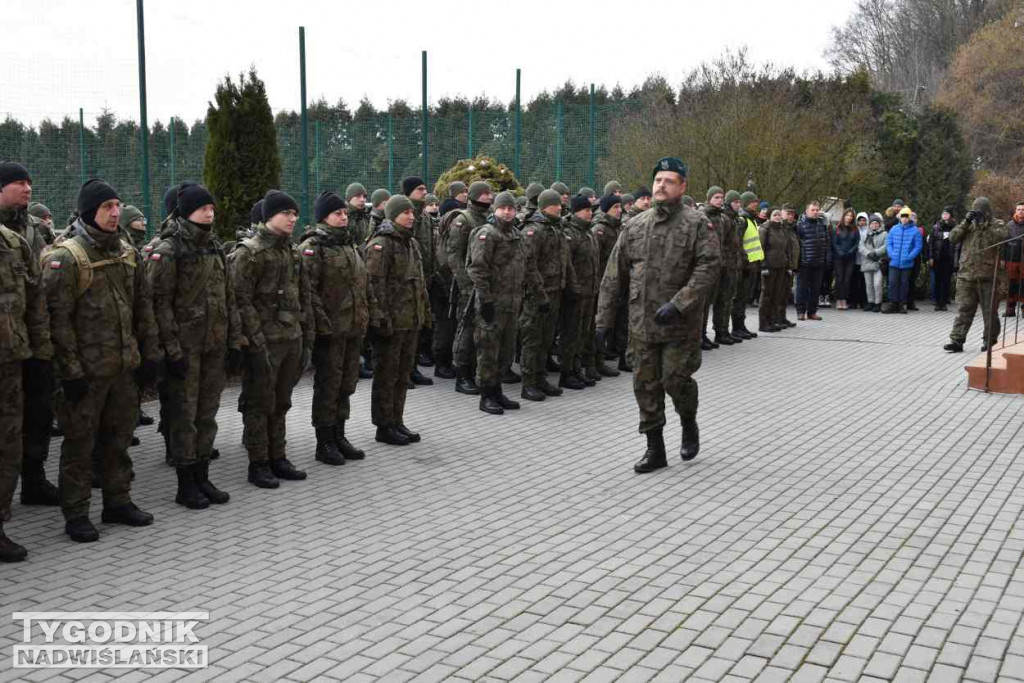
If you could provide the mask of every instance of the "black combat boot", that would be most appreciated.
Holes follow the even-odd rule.
[[[547,396],[555,397],[563,395],[563,390],[560,388],[553,385],[547,380],[546,376],[542,376],[538,382],[538,388]]]
[[[699,436],[699,429],[696,419],[684,419],[682,422],[682,439],[680,451],[680,456],[685,462],[694,459],[698,454],[700,449]]]
[[[963,351],[963,344],[955,341],[951,341],[943,346],[943,349],[948,352],[954,353],[958,353]]]
[[[57,506],[60,502],[57,488],[46,479],[43,461],[34,459],[24,459],[22,467],[22,484],[20,498],[22,505]]]
[[[212,448],[210,454],[209,459],[211,460],[215,460],[219,458],[220,457],[220,453],[219,449],[215,448]]]
[[[365,452],[355,447],[345,436],[345,420],[341,420],[334,425],[334,433],[335,441],[339,449],[346,460],[361,460],[365,459]]]
[[[27,555],[27,549],[8,538],[4,532],[0,523],[0,562],[7,563],[11,563],[23,561]]]
[[[60,424],[58,419],[54,418],[50,427],[50,435],[53,437],[64,437],[64,431]]]
[[[154,419],[146,413],[140,407],[138,425],[143,426],[149,426],[154,424]]]
[[[603,376],[592,366],[586,366],[582,372],[584,378],[590,382],[594,382],[595,384],[603,379]]]
[[[468,395],[480,395],[481,391],[474,381],[471,370],[467,368],[457,368],[457,378],[454,391]]]
[[[111,523],[137,527],[152,525],[154,519],[153,515],[140,509],[133,503],[127,503],[125,504],[110,508],[104,507],[101,517],[101,521],[105,523]]]
[[[517,373],[508,366],[503,373],[501,382],[504,384],[516,384],[521,382],[522,376],[518,373]]]
[[[667,461],[662,429],[659,428],[646,433],[647,443],[647,449],[641,459],[634,464],[634,471],[637,473],[648,473],[667,466]]]
[[[422,352],[417,355],[416,360],[416,364],[425,367],[434,367],[434,360],[430,353]]]
[[[495,387],[482,387],[480,393],[479,409],[484,412],[494,415],[500,415],[504,414],[504,410],[501,405],[497,397],[497,392]]]
[[[531,401],[541,401],[545,400],[547,396],[541,389],[536,386],[524,384],[521,391],[521,398]]]
[[[374,376],[371,367],[365,361],[360,362],[359,371],[359,379],[370,379]]]
[[[727,333],[723,332],[716,332],[714,344],[717,345],[723,345],[728,346],[732,345],[736,343],[733,337]]]
[[[500,386],[494,388],[496,395],[496,399],[503,409],[510,410],[520,410],[521,404],[509,398],[504,394]]]
[[[268,461],[263,460],[255,462],[250,462],[248,469],[248,481],[258,487],[266,489],[275,489],[279,487],[280,483],[279,479],[271,472]]]
[[[598,362],[595,367],[598,374],[602,377],[616,377],[620,375],[619,371],[609,367],[603,362]]]
[[[408,438],[391,426],[386,427],[378,426],[376,432],[375,439],[377,442],[384,443],[391,445],[402,446],[407,446],[411,443]]]
[[[445,379],[454,379],[457,375],[452,363],[451,355],[450,353],[443,356],[435,356],[434,377]]]
[[[178,481],[178,485],[175,502],[190,509],[205,509],[209,507],[210,501],[199,489],[196,483],[195,465],[180,466],[176,467],[176,472]]]
[[[567,372],[563,372],[560,377],[558,387],[576,390],[583,390],[587,385],[572,374]]]
[[[587,387],[592,387],[596,385],[596,380],[591,379],[581,368],[574,371],[572,374],[577,380],[581,382]]]
[[[750,339],[749,333],[744,330],[741,326],[734,324],[730,335],[735,338],[739,338],[741,340],[745,340]]]
[[[305,480],[307,476],[306,472],[302,470],[298,470],[285,456],[281,458],[271,459],[269,463],[271,471],[277,478],[287,480],[298,481]]]
[[[558,359],[553,356],[549,356],[546,362],[546,371],[554,373],[561,373],[562,367]]]
[[[346,462],[335,441],[334,431],[333,427],[315,427],[316,444],[315,457],[316,460],[330,465],[342,465]]]
[[[211,504],[226,504],[230,499],[230,495],[226,492],[219,489],[209,480],[209,461],[196,464],[195,469],[196,483],[201,493],[207,497]]]
[[[632,369],[624,353],[619,356],[618,369],[619,371],[627,373],[631,373]]]
[[[74,541],[80,543],[87,543],[99,540],[99,532],[88,518],[83,516],[67,520],[65,526],[65,533]]]
[[[433,385],[433,380],[422,374],[417,367],[414,367],[410,377],[414,384],[420,386],[429,386]]]
[[[745,326],[745,322],[740,324],[739,329],[741,332],[747,335],[747,339],[757,338],[758,334],[752,331]]]
[[[419,433],[412,431],[402,423],[399,423],[393,428],[399,433],[405,437],[411,443],[417,443],[421,441],[421,437]]]
[[[700,346],[703,351],[709,351],[717,348],[707,335],[706,334],[702,336],[702,338]]]

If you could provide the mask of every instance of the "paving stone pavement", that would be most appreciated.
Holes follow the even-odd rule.
[[[630,467],[644,449],[627,376],[499,417],[487,416],[446,381],[410,392],[407,424],[423,433],[423,443],[401,449],[374,444],[366,381],[356,391],[350,437],[367,450],[368,460],[335,468],[313,462],[309,376],[299,385],[289,423],[291,457],[310,477],[267,492],[247,485],[234,388],[225,393],[213,480],[233,494],[229,505],[193,512],[173,504],[174,474],[164,463],[155,427],[139,429],[134,500],[157,516],[155,525],[140,530],[101,525],[101,542],[78,546],[65,538],[58,512],[15,505],[8,533],[31,550],[28,562],[0,567],[2,611],[211,611],[211,620],[196,629],[211,656],[207,670],[127,671],[129,680],[292,680],[681,681],[1024,680],[1024,528],[1019,521],[1024,503],[1023,398],[969,392],[962,367],[972,355],[941,352],[955,314],[926,311],[901,317],[824,309],[822,321],[706,354],[699,374],[703,449],[698,459],[640,477]],[[3,666],[0,680],[104,680],[124,670],[15,670]],[[0,623],[4,659],[21,630],[6,616]],[[666,440],[673,451],[679,446],[679,421],[671,418]],[[981,324],[974,325],[968,346],[978,349]]]

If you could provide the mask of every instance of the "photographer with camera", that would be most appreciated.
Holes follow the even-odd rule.
[[[997,316],[992,315],[991,306],[992,287],[997,284],[994,278],[996,261],[1000,255],[1000,250],[988,248],[1008,238],[1008,229],[1003,221],[993,219],[990,201],[984,197],[977,197],[962,223],[951,231],[949,241],[954,244],[960,244],[962,249],[956,289],[958,313],[950,335],[951,341],[942,348],[950,352],[961,352],[977,308],[981,306],[985,332],[983,336],[983,352],[999,337],[1000,325]]]

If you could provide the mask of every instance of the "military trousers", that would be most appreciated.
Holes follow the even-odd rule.
[[[706,330],[710,318],[715,332],[728,332],[730,318],[732,310],[732,299],[735,288],[736,272],[734,268],[722,267],[720,271],[718,280],[708,293],[705,303],[703,322],[703,329]]]
[[[748,303],[752,300],[755,283],[760,276],[762,261],[750,262],[744,259],[741,267],[737,272],[737,278],[731,308],[732,330],[745,327],[746,310]]]
[[[50,432],[54,415],[54,383],[52,378],[26,375],[23,368],[24,415],[22,421],[23,467],[39,466],[46,460],[50,445]]]
[[[545,313],[538,310],[538,301],[532,296],[524,300],[520,321],[521,338],[522,342],[521,363],[524,386],[537,386],[546,375],[546,362],[552,346],[560,318],[561,294],[560,290],[551,290],[546,293],[551,309]]]
[[[581,303],[579,295],[563,293],[563,299],[560,314],[560,322],[558,330],[559,341],[558,354],[563,370],[567,372],[573,370],[573,358],[579,351],[578,346],[579,342],[580,326]]]
[[[581,296],[579,302],[579,324],[576,343],[573,355],[572,370],[577,371],[585,367],[593,367],[596,348],[596,340],[595,317],[597,300],[596,296]]]
[[[949,338],[955,343],[964,344],[977,310],[981,308],[983,323],[988,332],[987,339],[983,336],[984,341],[995,342],[998,338],[1001,329],[999,315],[991,315],[991,300],[993,289],[993,279],[968,279],[958,276],[956,287],[956,298],[958,306],[958,312]]]
[[[780,323],[785,316],[785,311],[787,294],[788,274],[786,268],[773,268],[762,275],[761,297],[759,307],[759,326],[764,327]]]
[[[683,420],[696,419],[698,405],[698,386],[692,376],[701,366],[701,351],[698,340],[682,340],[658,343],[649,343],[632,336],[629,341],[628,360],[633,370],[633,390],[639,409],[639,432],[644,433],[661,428],[665,425],[665,394],[671,397],[676,411]]]
[[[450,304],[451,289],[439,281],[432,281],[429,291],[429,299],[434,319],[434,323],[432,343],[432,354],[437,365],[454,365],[453,347],[457,325],[457,314]]]
[[[86,394],[75,402],[65,397],[61,405],[60,421],[65,433],[62,443],[58,486],[63,514],[67,520],[88,515],[90,508],[94,447],[100,455],[103,507],[115,507],[130,503],[130,480],[132,465],[128,451],[134,429],[137,425],[139,412],[139,393],[134,371],[126,370],[113,377],[89,378]]]
[[[0,524],[10,519],[13,496],[21,471],[23,455],[23,443],[22,436],[25,395],[23,389],[23,364],[19,360],[0,364]]]
[[[260,362],[260,356],[249,352],[243,366],[241,394],[239,398],[239,410],[243,415],[243,444],[252,463],[286,458],[286,416],[292,405],[292,393],[301,376],[301,357],[303,349],[303,339],[299,339],[266,343],[266,362]]]
[[[457,312],[457,325],[453,347],[454,363],[457,367],[465,369],[471,368],[475,362],[474,327],[475,310],[470,310],[471,304],[469,293],[464,293],[460,291]]]
[[[354,393],[359,377],[359,357],[362,346],[363,335],[344,336],[340,334],[329,337],[318,337],[312,353],[312,359],[314,370],[314,380],[312,410],[312,426],[317,427],[329,427],[350,418],[350,398]]]
[[[371,420],[376,427],[390,427],[404,424],[404,413],[409,375],[413,368],[418,340],[418,332],[414,330],[408,331],[397,331],[386,337],[377,335],[373,336],[374,361],[371,397]]]
[[[210,351],[183,348],[183,352],[189,365],[185,378],[177,378],[169,375],[164,378],[162,395],[166,402],[166,410],[161,411],[168,423],[171,464],[178,467],[208,462],[218,430],[217,417],[225,381],[225,349]]]
[[[518,327],[517,317],[513,312],[497,311],[492,322],[485,322],[480,314],[476,316],[474,331],[474,342],[477,354],[476,372],[477,382],[481,387],[496,387],[500,385],[503,371],[512,364]]]

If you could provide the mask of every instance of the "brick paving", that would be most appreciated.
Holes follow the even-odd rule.
[[[211,620],[196,630],[211,652],[208,670],[159,672],[158,680],[294,680],[681,681],[1024,680],[1024,543],[1020,397],[968,392],[962,366],[972,355],[942,353],[953,312],[892,316],[823,310],[824,321],[706,354],[699,374],[703,451],[697,460],[639,477],[630,468],[644,449],[627,376],[501,417],[486,416],[446,381],[410,392],[407,424],[423,433],[423,443],[404,449],[373,443],[366,382],[356,392],[350,437],[368,450],[368,460],[335,468],[313,463],[309,376],[298,388],[289,426],[291,459],[309,470],[310,479],[267,492],[248,486],[233,388],[224,395],[213,480],[232,493],[232,503],[205,511],[188,511],[173,503],[174,482],[153,427],[138,430],[136,502],[156,515],[156,525],[141,530],[101,525],[101,542],[78,546],[65,538],[58,512],[16,505],[8,533],[31,550],[28,562],[0,569],[3,611],[211,611]],[[14,670],[4,666],[2,680],[149,678],[151,671]],[[6,659],[21,627],[0,619],[0,641]],[[678,448],[679,422],[672,418],[666,436],[671,450]],[[975,324],[968,346],[977,351],[981,324]]]

